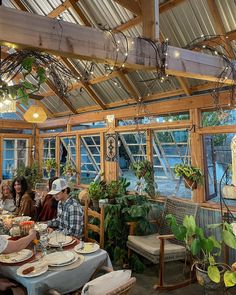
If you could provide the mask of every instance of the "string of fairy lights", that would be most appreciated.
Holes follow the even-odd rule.
[[[202,35],[189,43],[185,47],[186,49],[195,50],[200,50],[203,52],[217,56],[221,58],[223,65],[222,71],[219,74],[215,83],[215,86],[212,91],[211,94],[213,98],[213,102],[218,115],[219,120],[223,121],[227,119],[230,114],[220,106],[220,100],[219,102],[220,93],[224,90],[228,90],[229,100],[229,107],[233,109],[236,105],[236,67],[234,62],[230,58],[230,53],[228,49],[229,47],[233,50],[232,46],[227,42],[228,37],[223,35]],[[233,82],[232,85],[225,85],[224,82],[229,78],[227,77],[232,77]]]

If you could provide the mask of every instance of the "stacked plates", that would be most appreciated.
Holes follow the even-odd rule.
[[[58,267],[56,266],[60,267],[72,264],[73,263],[78,259],[78,255],[76,253],[69,251],[59,251],[61,252],[56,252],[49,254],[44,257],[44,259],[49,266]]]
[[[49,245],[53,247],[59,247],[59,244],[58,244],[56,235],[53,235],[49,240]],[[71,236],[67,236],[66,235],[65,240],[62,244],[62,246],[66,246],[74,243],[74,241],[72,237]]]
[[[21,251],[8,254],[1,254],[0,257],[0,262],[3,263],[10,263],[10,264],[14,263],[18,263],[26,260],[33,256],[33,252],[31,250],[27,249],[26,249],[21,250]]]

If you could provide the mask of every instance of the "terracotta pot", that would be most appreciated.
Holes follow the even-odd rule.
[[[188,178],[184,178],[185,183],[185,187],[189,189],[193,190],[197,188],[197,182],[189,179]]]

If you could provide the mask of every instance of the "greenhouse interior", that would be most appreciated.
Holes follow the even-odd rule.
[[[133,295],[172,294],[235,294],[236,288],[236,0],[0,0],[0,271],[0,294],[27,295],[100,295],[129,294]]]

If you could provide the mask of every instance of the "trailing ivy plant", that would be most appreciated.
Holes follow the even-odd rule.
[[[133,171],[135,175],[138,179],[138,187],[142,178],[144,179],[145,183],[144,191],[152,198],[155,198],[156,194],[156,190],[155,186],[156,186],[154,178],[154,171],[153,166],[151,162],[145,159],[146,160],[135,162],[133,162],[130,166],[131,170]]]
[[[116,199],[116,204],[112,205],[107,205],[105,209],[105,247],[109,254],[114,264],[123,264],[128,262],[128,256],[126,244],[128,238],[129,232],[129,228],[127,222],[132,221],[137,222],[137,231],[141,234],[145,234],[150,231],[150,226],[147,217],[151,205],[145,196],[137,195],[126,195]],[[133,256],[129,262],[135,271],[141,272],[143,269],[143,265],[137,256]]]

